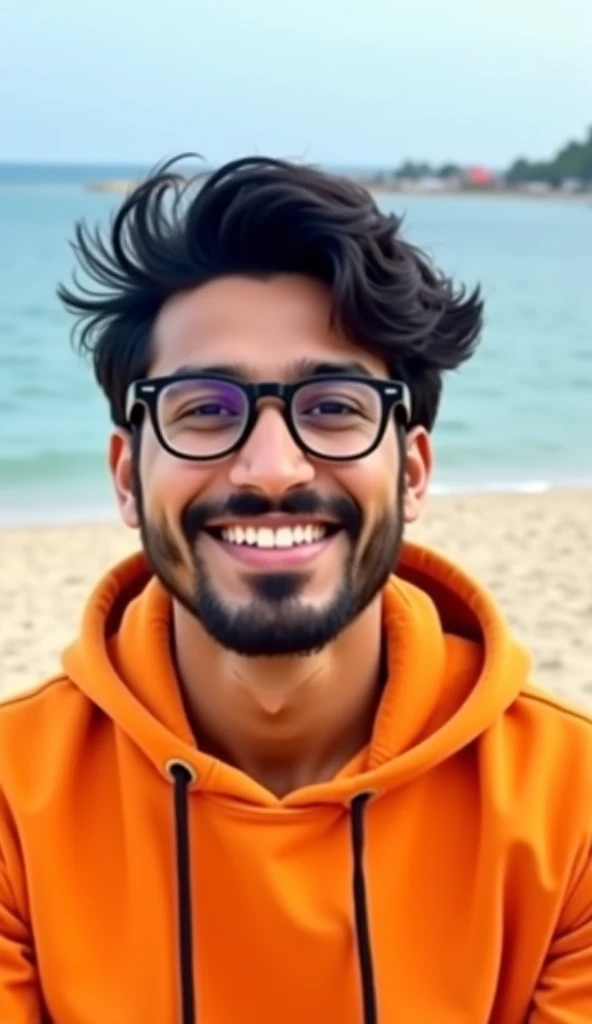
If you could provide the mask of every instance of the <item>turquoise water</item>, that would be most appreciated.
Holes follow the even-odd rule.
[[[435,436],[437,451],[436,489],[503,487],[532,489],[592,479],[592,207],[567,203],[473,198],[398,197],[380,200],[384,207],[406,213],[406,234],[450,271],[471,285],[481,281],[486,296],[487,324],[481,349],[471,364],[449,379]],[[85,192],[80,182],[129,173],[125,168],[5,168],[0,168],[0,484],[2,519],[76,519],[84,516],[109,514],[113,507],[104,454],[108,423],[105,404],[93,381],[91,368],[74,354],[69,343],[70,322],[55,298],[55,284],[69,275],[73,262],[67,242],[76,218],[105,222],[118,199]]]

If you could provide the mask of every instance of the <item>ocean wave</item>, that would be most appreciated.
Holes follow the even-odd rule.
[[[468,480],[464,482],[451,484],[439,482],[430,487],[430,494],[436,496],[457,495],[483,493],[542,494],[550,491],[572,489],[587,489],[592,488],[592,475],[588,478],[528,479],[520,480],[513,480],[493,479],[489,481],[474,481]]]
[[[106,455],[95,450],[55,451],[37,451],[31,454],[5,455],[0,456],[0,483],[9,488],[31,485],[57,487],[61,481],[73,482],[101,477],[105,473],[107,462]]]

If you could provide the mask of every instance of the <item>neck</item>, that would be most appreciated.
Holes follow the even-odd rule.
[[[175,603],[173,607],[174,652],[187,714],[200,749],[235,766],[279,797],[304,786],[329,780],[369,741],[380,696],[381,655],[381,601],[380,596],[331,644],[318,653],[302,657],[245,658],[218,646],[187,611]]]

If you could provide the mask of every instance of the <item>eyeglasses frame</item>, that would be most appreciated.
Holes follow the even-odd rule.
[[[147,408],[157,438],[162,448],[175,457],[194,462],[210,462],[222,459],[240,449],[252,432],[259,415],[259,401],[266,398],[277,399],[283,403],[282,415],[290,435],[299,448],[313,458],[331,462],[351,462],[368,456],[377,448],[383,439],[391,412],[401,410],[405,412],[405,424],[409,423],[411,415],[411,398],[408,386],[403,381],[345,374],[323,374],[301,379],[292,383],[268,382],[255,383],[240,381],[216,374],[201,373],[183,374],[137,379],[127,388],[125,406],[126,424],[131,430],[134,426],[133,413],[139,403]],[[228,449],[214,455],[197,456],[179,452],[168,443],[161,430],[158,411],[159,396],[164,389],[172,384],[188,380],[209,381],[236,386],[246,395],[248,406],[247,418],[239,436]],[[324,381],[358,383],[371,387],[379,395],[381,402],[381,417],[376,437],[370,446],[354,456],[331,456],[318,453],[302,440],[294,423],[292,409],[293,398],[301,388]]]

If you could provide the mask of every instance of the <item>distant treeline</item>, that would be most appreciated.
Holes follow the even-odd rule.
[[[443,180],[447,180],[459,177],[464,173],[464,168],[453,163],[449,163],[438,166],[434,166],[425,161],[417,161],[407,160],[394,170],[394,177],[401,180],[418,181],[425,178],[438,178]]]
[[[589,128],[587,138],[584,142],[571,141],[562,147],[554,158],[548,161],[530,161],[524,158],[517,159],[505,175],[507,181],[512,184],[518,184],[526,182],[539,181],[557,187],[567,180],[576,180],[583,183],[592,184],[592,127]]]
[[[571,141],[564,145],[553,158],[547,161],[531,161],[523,157],[516,160],[501,176],[508,184],[516,185],[534,182],[541,182],[557,187],[567,180],[573,180],[592,186],[592,127],[589,128],[587,139],[581,142]],[[454,163],[447,163],[440,166],[434,166],[427,162],[407,160],[394,170],[394,178],[417,181],[431,177],[446,180],[463,177],[466,169]]]

